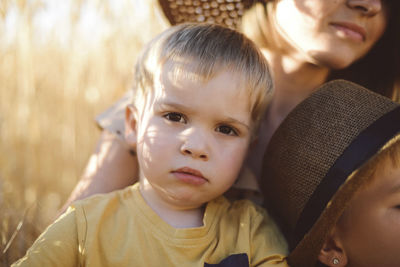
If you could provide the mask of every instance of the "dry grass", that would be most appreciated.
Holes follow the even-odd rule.
[[[22,256],[38,235],[54,217],[76,183],[94,146],[99,133],[93,119],[96,115],[124,93],[131,81],[131,69],[137,53],[142,44],[162,28],[162,21],[153,18],[151,23],[138,16],[146,11],[133,4],[140,1],[122,1],[123,8],[117,10],[106,1],[95,1],[83,0],[71,1],[71,8],[66,17],[56,22],[51,31],[39,31],[36,22],[48,10],[50,1],[22,0],[2,0],[0,4],[0,181],[0,265],[8,266],[12,262]],[[82,12],[88,5],[102,18],[104,30],[93,36],[91,32],[83,32],[81,23],[86,13]],[[17,14],[11,28],[9,22],[13,14]]]

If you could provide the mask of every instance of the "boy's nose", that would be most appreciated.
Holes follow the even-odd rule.
[[[208,155],[202,151],[187,147],[188,148],[182,147],[181,151],[183,154],[192,156],[193,158],[197,158],[206,161],[208,160]]]
[[[203,134],[198,131],[192,129],[192,130],[187,132],[183,138],[184,139],[180,148],[181,153],[188,156],[205,161],[209,160],[209,154],[208,147],[205,134]]]

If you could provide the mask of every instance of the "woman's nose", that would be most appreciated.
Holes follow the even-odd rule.
[[[347,4],[349,7],[357,10],[363,14],[367,16],[373,16],[379,13],[382,9],[382,0],[347,0]],[[393,0],[388,0],[391,1]]]

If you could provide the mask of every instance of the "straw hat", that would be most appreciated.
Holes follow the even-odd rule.
[[[289,257],[289,265],[296,267],[308,267],[315,266],[319,252],[328,234],[339,218],[353,195],[364,181],[363,176],[351,175],[365,163],[379,156],[378,151],[390,140],[400,134],[400,105],[388,99],[351,82],[337,80],[326,84],[297,106],[282,123],[273,136],[264,158],[262,188],[266,201],[267,206],[281,223],[289,241],[291,253]]]
[[[243,12],[247,9],[254,3],[259,0],[159,0],[160,5],[169,22],[173,25],[185,22],[204,22],[215,23],[227,26],[231,28],[237,28],[240,22],[240,18],[243,16]]]

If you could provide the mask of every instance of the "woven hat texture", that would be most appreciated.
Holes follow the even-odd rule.
[[[249,8],[257,0],[159,0],[159,1],[164,13],[172,25],[187,22],[200,22],[217,23],[232,28],[237,28],[240,22],[240,19],[243,15],[244,10]]]
[[[323,235],[327,233],[336,221],[343,211],[343,207],[336,208],[333,206],[327,218],[319,218],[316,224],[323,222],[321,226],[315,226],[307,233],[322,236],[306,236],[298,243],[292,240],[299,218],[311,196],[334,163],[356,137],[364,130],[383,115],[395,109],[399,104],[393,102],[362,87],[347,81],[337,80],[324,85],[296,107],[283,122],[273,136],[264,157],[263,166],[262,188],[268,208],[275,213],[288,237],[293,249],[295,266],[313,266],[324,239]],[[347,190],[347,198],[350,198],[358,186],[353,186],[352,190]],[[301,259],[296,259],[297,255],[301,255]]]

